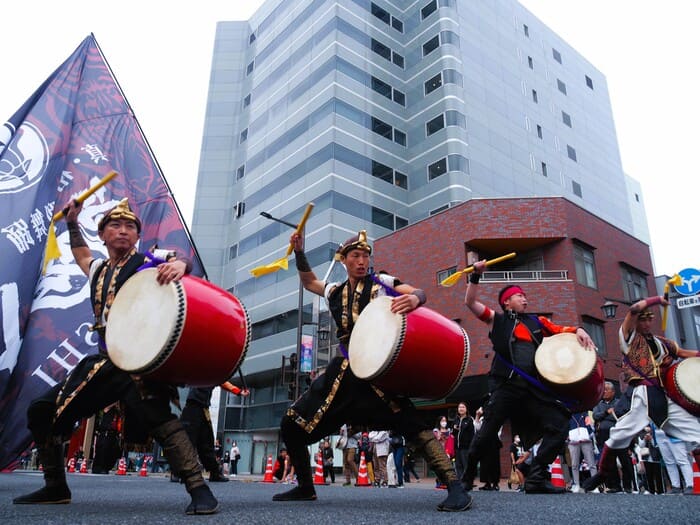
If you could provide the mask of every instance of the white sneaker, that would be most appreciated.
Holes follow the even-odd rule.
[[[578,485],[574,484],[573,484],[570,489],[572,493],[578,493],[580,492],[580,488]]]

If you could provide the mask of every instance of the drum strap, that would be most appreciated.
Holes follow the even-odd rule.
[[[570,410],[577,404],[577,400],[562,396],[554,392],[536,378],[530,375],[507,360],[496,352],[495,355],[502,363],[535,387],[563,403]]]

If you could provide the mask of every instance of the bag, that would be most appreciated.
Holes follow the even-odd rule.
[[[236,454],[235,455],[235,460],[239,460],[241,459],[241,455],[242,454],[238,453]]]
[[[508,483],[512,485],[516,485],[520,483],[520,481],[516,470],[516,466],[512,464],[512,467],[510,475],[508,481]]]
[[[337,449],[341,449],[341,450],[345,448],[347,444],[347,436],[344,435],[340,437],[336,443],[335,448]]]
[[[576,427],[576,428],[569,430],[569,441],[572,443],[586,442],[591,440],[587,427]]]

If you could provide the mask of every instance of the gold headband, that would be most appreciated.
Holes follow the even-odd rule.
[[[137,226],[137,230],[140,234],[141,228],[141,223],[139,219],[129,207],[128,198],[124,198],[119,203],[119,204],[106,213],[98,223],[98,231],[102,231],[106,225],[111,220],[116,220],[123,219],[133,221]]]
[[[639,320],[646,319],[653,319],[655,316],[654,312],[650,309],[646,308],[639,314],[638,318]]]
[[[353,236],[344,243],[340,245],[336,253],[336,260],[339,260],[340,256],[346,256],[351,251],[355,249],[359,249],[364,251],[371,255],[372,249],[371,245],[367,241],[366,229],[359,231],[357,236]]]

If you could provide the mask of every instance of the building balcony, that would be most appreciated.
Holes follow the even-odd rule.
[[[481,280],[483,282],[534,282],[539,281],[560,282],[569,280],[567,270],[514,270],[510,271],[488,271],[483,273]]]

